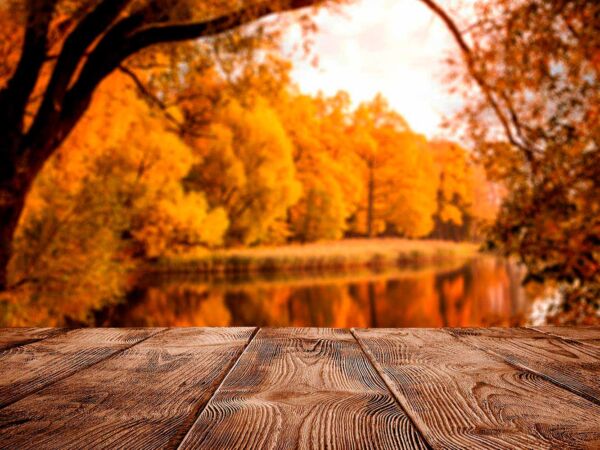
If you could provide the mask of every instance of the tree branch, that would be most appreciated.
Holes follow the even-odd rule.
[[[144,18],[142,14],[133,14],[118,21],[104,33],[99,42],[90,53],[80,71],[76,82],[68,83],[72,86],[61,95],[62,99],[61,103],[57,105],[50,105],[48,110],[39,112],[34,123],[28,132],[25,148],[28,152],[23,155],[23,160],[35,170],[44,162],[54,149],[58,147],[66,138],[85,111],[91,101],[93,92],[97,86],[116,66],[111,66],[109,71],[103,60],[112,55],[113,60],[118,53],[119,46],[129,32],[142,24]],[[94,81],[81,86],[82,73],[87,66],[89,71],[96,70],[96,74],[88,75],[86,79]],[[80,88],[76,89],[79,82]]]
[[[178,132],[180,132],[182,125],[173,115],[168,112],[168,108],[166,104],[150,91],[133,71],[124,65],[120,65],[118,69],[132,80],[140,94],[151,104],[159,108],[167,119],[174,124]]]
[[[278,12],[294,10],[322,3],[323,0],[288,0],[280,5],[276,2],[265,2],[258,5],[243,8],[205,21],[188,23],[169,23],[165,24],[153,22],[146,9],[139,11],[138,16],[143,19],[139,27],[129,29],[130,33],[113,36],[105,36],[82,69],[78,82],[73,87],[72,92],[89,90],[90,86],[95,86],[103,77],[117,68],[126,58],[143,49],[159,43],[175,42],[203,38],[220,34],[239,27],[261,18]]]
[[[36,155],[31,155],[34,160],[45,160],[50,152],[65,139],[89,105],[94,90],[103,79],[119,67],[124,60],[133,54],[154,44],[204,38],[222,33],[275,13],[294,10],[323,3],[324,0],[287,0],[280,4],[267,1],[258,5],[247,7],[201,22],[178,24],[166,24],[154,22],[158,18],[152,15],[150,7],[141,9],[116,23],[100,39],[81,69],[78,77],[65,94],[60,116],[57,123],[40,120],[40,128],[45,126],[41,133],[36,129],[37,141],[34,146]],[[52,140],[45,136],[51,134]]]
[[[44,96],[30,130],[30,135],[34,136],[44,129],[54,129],[59,119],[64,98],[71,80],[88,48],[110,25],[131,0],[111,0],[101,2],[79,22],[65,40],[54,67],[49,81],[46,87]]]
[[[4,89],[0,93],[0,119],[2,126],[12,133],[22,133],[24,112],[29,98],[37,82],[41,68],[45,59],[47,47],[47,35],[57,0],[27,0],[27,7],[28,14],[24,39],[20,58],[14,73]],[[7,150],[3,147],[2,152]]]
[[[462,53],[466,63],[469,74],[474,80],[480,88],[490,106],[493,110],[501,124],[506,136],[510,143],[521,150],[534,173],[537,171],[537,162],[532,149],[525,143],[519,141],[515,136],[512,129],[510,119],[507,118],[495,97],[493,88],[489,86],[476,67],[473,51],[467,43],[463,35],[454,21],[445,10],[432,0],[420,0],[443,21],[454,38]],[[520,134],[520,127],[517,120],[516,114],[511,109],[510,114],[513,121],[517,121],[515,124],[518,134]]]
[[[287,12],[322,3],[322,0],[289,0],[281,3],[271,1],[247,7],[201,22],[170,24],[152,24],[142,28],[132,35],[128,44],[132,53],[141,49],[157,43],[182,41],[217,35],[244,25],[261,18],[283,11]]]

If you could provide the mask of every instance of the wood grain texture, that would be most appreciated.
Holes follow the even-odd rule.
[[[596,347],[600,347],[600,327],[579,327],[557,326],[538,326],[534,327],[531,327],[531,329],[560,338],[573,340]]]
[[[433,448],[445,449],[489,449],[600,448],[600,416],[598,408],[590,402],[549,382],[538,375],[512,367],[496,358],[463,343],[443,330],[413,329],[374,329],[353,331],[391,389]]]
[[[207,401],[248,342],[254,328],[178,328],[156,335],[125,351],[90,368],[52,385],[0,411],[0,447],[26,449],[103,448],[152,449],[176,447],[196,418],[200,409]]]
[[[97,328],[93,329],[75,329],[63,334],[27,345],[8,349],[0,352],[0,408],[15,402],[55,382],[71,375],[137,343],[162,330],[160,329],[132,329]]]
[[[462,329],[451,329],[450,332],[465,342],[499,357],[513,365],[525,369],[542,376],[552,382],[582,396],[600,406],[600,349],[577,342],[565,340],[532,330],[521,328],[505,328],[471,329]]]
[[[19,346],[25,345],[58,335],[63,333],[67,329],[57,328],[0,328],[0,351]]]
[[[226,378],[183,441],[181,448],[224,449],[253,448],[355,448],[376,449],[425,448],[425,443],[386,387],[348,330],[316,329],[261,329]]]

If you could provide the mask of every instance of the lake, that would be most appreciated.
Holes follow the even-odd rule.
[[[510,261],[490,256],[479,256],[474,258],[440,266],[417,266],[380,270],[336,271],[301,273],[224,276],[151,274],[136,280],[125,302],[102,309],[94,315],[95,326],[254,326],[343,327],[420,327],[505,326],[518,325],[527,317],[531,303],[520,284],[523,273],[522,269]]]

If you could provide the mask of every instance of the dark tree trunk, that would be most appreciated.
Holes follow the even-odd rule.
[[[0,201],[0,291],[6,290],[8,286],[7,273],[8,264],[12,255],[12,244],[17,224],[23,208],[24,202],[24,196],[20,195],[16,195],[11,192],[0,188],[0,195],[2,198]]]
[[[267,2],[259,6],[252,5],[195,23],[168,22],[168,13],[152,2],[133,10],[131,14],[122,16],[123,9],[132,4],[131,0],[113,0],[99,2],[86,13],[65,39],[47,84],[39,107],[29,128],[24,127],[27,106],[47,57],[49,27],[54,17],[57,0],[25,0],[27,15],[22,51],[17,66],[6,86],[0,89],[0,292],[8,288],[7,269],[12,254],[13,238],[32,182],[45,163],[67,137],[88,107],[94,91],[99,83],[130,56],[143,49],[159,43],[183,41],[211,36],[225,32],[273,13],[298,9],[317,4],[320,0],[290,0],[278,6]]]
[[[33,176],[27,171],[10,161],[4,161],[0,173],[0,292],[8,288],[7,269],[12,253],[13,238],[25,203],[25,198],[31,184]]]
[[[367,222],[367,233],[368,237],[373,237],[375,233],[374,232],[373,224],[374,218],[374,191],[375,187],[374,172],[374,164],[371,162],[369,162],[369,169],[368,192],[368,199]]]

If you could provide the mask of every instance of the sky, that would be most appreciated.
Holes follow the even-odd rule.
[[[450,114],[459,104],[459,99],[449,94],[443,80],[445,71],[444,59],[450,51],[455,51],[454,42],[441,21],[418,0],[357,0],[352,4],[345,6],[340,13],[329,11],[321,11],[315,20],[320,28],[314,39],[313,53],[319,56],[319,64],[314,68],[307,59],[297,54],[294,58],[293,78],[304,92],[332,94],[341,89],[348,91],[354,103],[370,100],[380,91],[395,110],[402,114],[414,130],[431,138],[447,135],[439,126],[444,116]],[[299,30],[293,29],[287,39],[293,40],[300,39]]]

